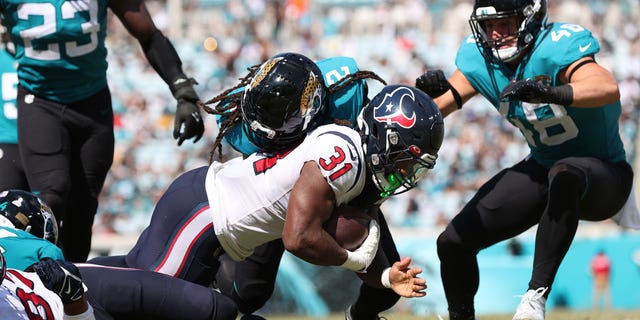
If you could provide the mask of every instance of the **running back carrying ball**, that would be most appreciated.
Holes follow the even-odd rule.
[[[358,248],[366,238],[368,236],[369,224],[372,218],[366,210],[346,205],[341,205],[335,209],[331,217],[324,224],[325,229],[336,241],[342,247],[348,250],[352,251]]]

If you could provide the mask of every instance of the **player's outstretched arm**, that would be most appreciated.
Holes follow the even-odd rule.
[[[427,287],[426,280],[418,277],[419,274],[422,273],[422,269],[418,267],[410,267],[411,261],[411,257],[405,257],[393,264],[388,273],[385,270],[382,277],[383,285],[385,285],[384,277],[388,275],[389,286],[400,296],[409,298],[422,297],[426,295],[425,291]]]
[[[172,43],[155,25],[143,0],[109,1],[109,7],[122,23],[131,35],[138,40],[149,63],[163,80],[168,84],[172,94],[177,100],[177,107],[175,116],[173,136],[179,146],[186,140],[193,138],[194,144],[202,137],[205,129],[198,104],[200,99],[192,86],[198,83],[185,75],[182,69],[182,62]]]
[[[45,258],[28,268],[36,273],[45,287],[59,296],[64,306],[64,319],[83,320],[95,320],[92,308],[87,301],[84,293],[85,289],[78,268],[70,262],[61,260],[54,260],[49,258]]]

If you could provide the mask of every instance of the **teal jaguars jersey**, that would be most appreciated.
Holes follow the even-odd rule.
[[[5,50],[0,49],[0,85],[1,93],[0,126],[0,143],[6,143],[17,144],[17,111],[16,107],[17,85],[18,80],[16,70],[16,62],[13,56],[12,56]]]
[[[22,230],[16,229],[10,227],[0,226],[0,249],[6,259],[7,267],[20,270],[24,270],[28,267],[46,257],[54,259],[64,259],[62,251],[54,244],[44,239],[36,237],[29,233]]]
[[[514,72],[502,65],[485,61],[473,37],[469,36],[463,41],[456,58],[457,67],[477,90],[511,123],[519,129],[526,139],[531,151],[531,155],[537,162],[546,167],[551,167],[557,160],[571,156],[582,157],[594,157],[606,161],[615,162],[625,160],[626,156],[620,136],[618,123],[621,112],[620,101],[596,108],[581,108],[544,103],[538,104],[517,101],[501,102],[499,98],[500,93],[510,80],[533,79],[544,81],[553,86],[561,85],[558,79],[558,73],[580,58],[587,56],[594,56],[600,49],[599,44],[590,31],[578,25],[562,23],[553,23],[549,28],[541,32],[532,51]]]
[[[16,47],[16,57],[19,63],[18,74],[20,85],[39,96],[62,103],[74,102],[88,97],[96,93],[107,85],[106,74],[107,66],[105,40],[107,24],[107,0],[83,0],[75,1],[53,0],[0,0],[4,21],[11,33],[11,37]]]
[[[328,96],[328,103],[326,113],[322,115],[321,124],[335,123],[355,128],[356,124],[356,119],[365,102],[367,91],[366,80],[362,79],[356,81],[352,81],[350,85],[333,94]],[[346,76],[354,73],[359,70],[354,59],[347,57],[334,57],[315,62],[324,76],[325,85],[329,86],[339,81]],[[249,141],[244,132],[241,125],[237,125],[225,135],[224,139],[236,150],[246,155],[256,152],[258,149]],[[216,118],[218,125],[226,119],[226,116],[217,115]],[[244,89],[240,88],[233,92],[238,92]]]

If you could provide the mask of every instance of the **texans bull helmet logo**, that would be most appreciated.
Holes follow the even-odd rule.
[[[403,105],[413,105],[403,99],[410,99],[410,101],[415,102],[416,98],[413,91],[406,87],[399,87],[390,93],[385,94],[384,98],[380,104],[374,108],[373,117],[376,121],[384,123],[394,123],[404,128],[412,128],[416,122],[416,115],[414,111],[410,116],[407,116],[402,108]],[[394,101],[400,101],[399,105],[394,103]]]

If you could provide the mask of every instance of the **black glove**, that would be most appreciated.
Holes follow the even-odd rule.
[[[573,102],[573,91],[572,87],[568,85],[556,86],[556,87],[547,85],[540,82],[529,79],[514,81],[505,87],[500,94],[501,101],[507,101],[516,100],[533,103],[550,103],[567,106]]]
[[[194,80],[183,78],[179,78],[170,85],[171,92],[178,102],[175,118],[173,135],[174,139],[178,139],[178,147],[182,144],[184,140],[194,138],[194,143],[198,141],[202,136],[204,132],[204,125],[197,102],[200,100],[197,94],[193,88]]]
[[[79,271],[76,266],[69,262],[61,260],[54,260],[49,258],[45,258],[29,268],[35,271],[47,289],[51,290],[59,296],[64,304],[66,304],[77,301],[82,298],[84,292],[84,288]]]
[[[436,98],[442,95],[447,91],[451,89],[451,85],[445,76],[442,70],[429,70],[417,78],[416,81],[415,86],[424,92],[432,98]]]

